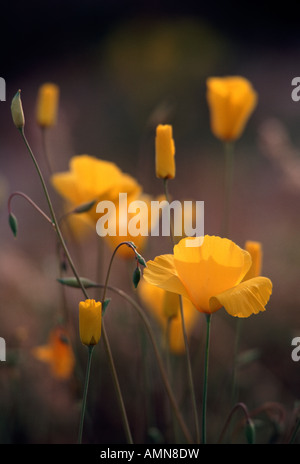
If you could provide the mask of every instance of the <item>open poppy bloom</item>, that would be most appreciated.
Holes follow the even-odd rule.
[[[144,273],[144,277],[147,282],[174,293],[180,294],[190,300],[198,311],[208,314],[213,313],[223,307],[230,315],[243,318],[264,310],[272,292],[272,282],[268,278],[259,276],[245,281],[242,280],[250,268],[252,262],[251,255],[229,239],[206,235],[197,239],[189,237],[181,240],[174,248],[174,254],[163,255],[156,257],[154,261],[148,261]],[[190,240],[194,240],[194,244],[186,244]],[[195,241],[199,240],[197,245]]]
[[[185,347],[180,310],[179,296],[174,293],[166,291],[156,286],[151,285],[144,280],[141,280],[138,287],[138,293],[142,302],[146,308],[163,330],[166,330],[169,317],[170,319],[169,340],[168,338],[169,348],[171,352],[179,355],[185,352]],[[183,310],[185,325],[187,336],[189,338],[195,326],[199,321],[198,315],[200,316],[189,299],[183,298]]]
[[[73,351],[69,341],[67,332],[62,327],[57,327],[50,332],[48,344],[35,347],[32,351],[32,353],[36,359],[48,363],[54,377],[62,379],[68,379],[72,374],[75,364],[75,359]]]

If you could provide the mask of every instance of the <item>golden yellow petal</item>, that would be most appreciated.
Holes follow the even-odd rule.
[[[228,313],[233,316],[242,318],[249,317],[250,315],[258,313],[265,310],[265,306],[268,302],[272,291],[272,284],[271,280],[265,277],[257,277],[241,283],[235,287],[227,290],[211,298],[209,303],[212,313],[223,306]]]
[[[189,295],[190,299],[199,311],[204,312],[210,312],[209,299],[213,296],[222,292],[240,283],[246,273],[250,267],[251,263],[251,258],[249,254],[229,239],[205,235],[202,245],[193,247],[187,246],[187,242],[194,239],[190,238],[182,239],[174,248],[174,264],[178,275]]]
[[[154,261],[148,261],[147,266],[144,270],[143,275],[146,281],[151,284],[159,287],[165,290],[179,294],[189,298],[188,294],[184,286],[180,280],[174,265],[174,259],[173,255],[169,254],[170,255],[163,255],[156,257]]]

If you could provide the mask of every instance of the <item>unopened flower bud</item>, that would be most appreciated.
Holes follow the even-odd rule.
[[[21,98],[21,90],[18,90],[18,91],[14,97],[13,97],[11,105],[11,110],[13,121],[15,125],[18,129],[22,129],[23,128],[25,124],[25,120],[23,110]]]

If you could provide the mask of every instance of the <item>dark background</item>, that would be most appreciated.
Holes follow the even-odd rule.
[[[13,203],[19,224],[19,237],[14,240],[7,224],[6,202],[11,191],[20,190],[31,196],[41,207],[47,207],[34,169],[11,119],[10,102],[17,90],[21,89],[26,122],[26,134],[45,172],[40,133],[35,121],[35,109],[38,86],[46,81],[54,81],[60,86],[60,107],[57,125],[50,131],[49,140],[55,170],[66,170],[71,156],[85,153],[115,162],[125,171],[137,178],[147,194],[161,194],[162,184],[155,178],[154,159],[154,133],[157,122],[172,123],[175,138],[177,175],[170,185],[171,194],[181,199],[205,200],[205,233],[218,235],[220,227],[223,189],[223,146],[211,135],[205,92],[206,78],[213,75],[243,75],[251,81],[259,96],[258,105],[236,147],[235,170],[232,205],[231,236],[242,247],[246,240],[261,240],[264,251],[263,274],[273,279],[274,291],[266,312],[244,322],[242,349],[258,349],[260,357],[241,372],[241,397],[253,410],[273,401],[284,410],[283,430],[287,434],[299,396],[299,365],[291,360],[291,339],[300,335],[299,296],[300,232],[299,209],[300,187],[300,104],[291,100],[291,78],[300,75],[300,37],[297,11],[276,3],[271,6],[229,2],[124,2],[114,1],[10,2],[1,11],[1,76],[6,80],[7,102],[0,102],[1,247],[0,252],[0,335],[6,339],[9,353],[17,356],[9,363],[1,363],[0,441],[4,443],[39,443],[72,442],[76,440],[80,383],[63,384],[52,379],[47,367],[30,358],[31,347],[46,342],[59,296],[56,280],[55,247],[48,227],[29,206],[18,200]],[[137,442],[143,442],[148,433],[144,417],[139,416],[135,401],[142,402],[135,377],[140,371],[136,340],[131,318],[120,317],[118,300],[109,315],[109,326],[113,349]],[[209,412],[210,421],[209,438],[212,442],[220,430],[227,412],[226,398],[219,393],[225,379],[230,376],[235,322],[220,311],[213,320]],[[124,438],[108,369],[101,351],[95,361],[95,386],[91,388],[91,407],[86,436],[87,443],[122,443]],[[97,239],[96,235],[84,242],[81,250],[74,246],[74,254],[82,259],[82,273],[92,278],[95,270],[94,253]],[[198,358],[203,333],[201,324],[195,331],[192,349],[198,400],[201,405],[202,357]],[[128,264],[118,260],[112,280],[125,290],[128,286]],[[163,427],[161,386],[158,379],[153,393],[157,423]],[[145,259],[152,259],[156,254],[170,252],[170,245],[162,240],[145,250]],[[269,428],[270,418],[267,414],[266,427],[262,427],[261,442],[268,442],[277,425]],[[78,293],[70,292],[68,296],[76,320]],[[178,391],[186,384],[183,360]],[[85,352],[78,346],[79,363],[85,367]],[[98,362],[104,373],[99,387]],[[60,204],[57,194],[51,190],[56,205]],[[110,255],[107,249],[104,264]]]

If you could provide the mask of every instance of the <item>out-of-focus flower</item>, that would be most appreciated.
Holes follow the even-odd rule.
[[[89,346],[96,345],[99,341],[101,336],[102,314],[102,306],[101,302],[96,301],[93,299],[87,299],[79,303],[79,329],[81,342],[85,345]]]
[[[252,263],[250,268],[243,280],[247,280],[252,278],[257,277],[260,275],[262,266],[262,246],[260,242],[254,241],[246,241],[245,246],[245,250],[248,251],[251,256],[252,259]]]
[[[140,282],[138,289],[139,296],[145,307],[158,323],[162,329],[164,335],[166,330],[169,318],[171,318],[169,336],[169,345],[170,351],[176,354],[184,353],[185,349],[185,345],[183,333],[179,302],[179,297],[176,293],[169,292],[148,283],[143,278]],[[199,320],[199,314],[189,299],[183,298],[183,309],[185,326],[188,339]]]
[[[57,118],[58,107],[59,99],[59,88],[56,84],[52,83],[45,83],[39,87],[38,94],[36,112],[37,123],[42,127],[46,128],[55,125]]]
[[[139,211],[133,212],[123,211],[119,212],[122,205],[116,203],[116,215],[112,214],[109,218],[110,223],[112,227],[116,232],[116,234],[109,234],[105,236],[106,241],[113,251],[121,242],[128,241],[133,242],[139,252],[143,251],[147,243],[148,237],[151,232],[151,196],[144,194],[142,194],[132,199],[133,201],[142,202],[142,206]],[[125,259],[134,259],[135,256],[131,248],[127,246],[121,246],[118,250],[118,255]],[[139,233],[135,235],[131,232],[130,222],[133,229]]]
[[[72,375],[75,364],[75,359],[73,351],[69,341],[67,332],[64,328],[58,327],[51,331],[48,342],[47,344],[33,348],[32,353],[35,358],[41,361],[48,363],[51,369],[51,371],[54,377],[62,379],[68,379]]]
[[[249,253],[241,248],[229,239],[206,235],[205,237],[182,239],[174,248],[174,254],[157,256],[154,261],[148,261],[144,273],[144,277],[147,282],[169,291],[180,294],[190,300],[198,311],[209,314],[214,312],[223,307],[230,315],[243,318],[264,310],[272,292],[272,282],[268,278],[259,276],[242,282],[251,265],[251,257]],[[193,246],[187,246],[188,240],[194,240]]]
[[[70,205],[71,209],[87,203],[95,201],[94,206],[84,215],[96,224],[98,217],[96,211],[97,203],[103,200],[117,201],[120,192],[128,194],[128,198],[138,195],[141,190],[141,188],[137,181],[129,175],[122,172],[114,163],[98,159],[89,155],[80,155],[73,157],[70,161],[70,167],[69,171],[53,174],[52,181],[54,187],[57,191]]]
[[[155,147],[156,175],[158,178],[167,179],[171,179],[175,177],[175,145],[174,140],[172,134],[172,125],[163,125],[161,124],[157,126],[156,131]]]
[[[22,103],[21,98],[21,92],[19,89],[18,91],[15,95],[12,100],[11,107],[11,112],[13,120],[14,123],[17,128],[20,129],[24,128],[25,124],[25,120]]]
[[[209,105],[211,129],[214,135],[223,141],[234,141],[240,137],[249,118],[257,103],[257,94],[248,80],[239,76],[229,76],[227,77],[212,77],[207,80],[207,100]]]

